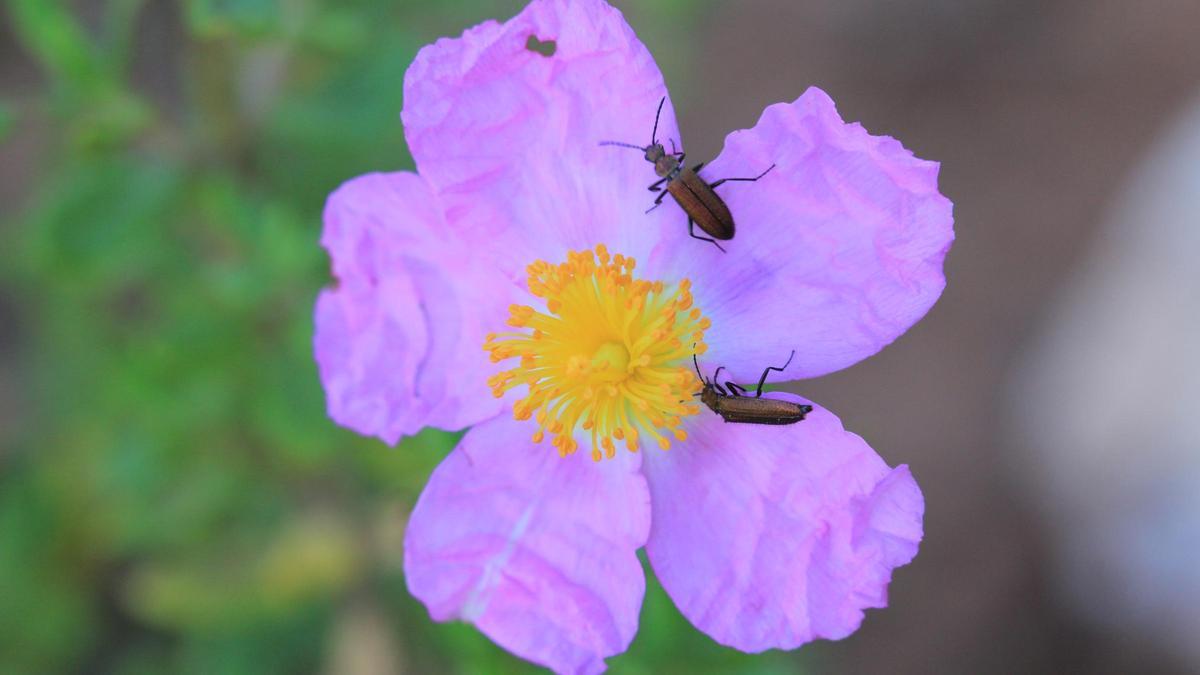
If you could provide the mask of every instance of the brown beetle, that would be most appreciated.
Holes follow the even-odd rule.
[[[647,188],[651,191],[660,193],[647,213],[660,205],[667,194],[671,195],[688,216],[688,232],[691,237],[712,243],[720,250],[725,251],[716,240],[731,240],[735,233],[735,223],[728,207],[715,191],[716,187],[728,181],[756,182],[774,168],[774,163],[755,178],[727,178],[708,183],[696,173],[704,166],[703,162],[689,169],[683,163],[686,153],[676,151],[672,138],[672,153],[666,153],[663,145],[656,140],[657,126],[665,100],[664,96],[659,105],[653,129],[651,144],[644,147],[616,141],[603,141],[600,145],[613,145],[643,150],[645,160],[654,164],[655,173],[661,178]],[[695,224],[713,238],[700,236],[693,233]],[[664,182],[666,189],[660,187]]]
[[[813,410],[813,406],[777,399],[762,399],[762,390],[768,373],[773,370],[780,372],[787,368],[795,353],[794,349],[783,367],[767,367],[760,378],[755,397],[746,396],[747,390],[732,382],[726,382],[724,387],[716,380],[723,367],[718,368],[711,380],[706,380],[700,372],[695,353],[693,358],[697,373],[705,387],[699,395],[702,402],[727,423],[743,423],[773,425],[789,425],[804,420],[806,415]]]

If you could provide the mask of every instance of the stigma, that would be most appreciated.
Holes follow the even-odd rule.
[[[569,252],[566,261],[557,265],[538,260],[527,267],[529,292],[544,302],[544,312],[526,305],[511,305],[508,326],[517,330],[488,334],[484,346],[495,363],[517,358],[517,366],[492,375],[487,382],[496,398],[515,388],[527,386],[527,394],[513,405],[516,420],[534,420],[538,428],[531,438],[538,443],[549,434],[561,457],[578,451],[577,436],[591,437],[591,458],[614,457],[618,443],[636,453],[644,437],[666,451],[673,440],[687,440],[680,419],[700,411],[694,396],[703,386],[688,366],[693,353],[704,354],[703,335],[711,323],[693,303],[688,278],[670,284],[635,278],[636,261],[620,254],[610,255],[602,243],[592,251]]]

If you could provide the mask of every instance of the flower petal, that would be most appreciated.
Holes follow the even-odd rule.
[[[435,188],[448,210],[479,242],[488,242],[497,253],[497,264],[514,275],[533,259],[559,260],[566,249],[581,250],[603,242],[614,252],[641,258],[669,222],[682,229],[661,209],[646,215],[655,195],[645,189],[657,176],[637,150],[598,145],[608,139],[644,146],[651,138],[657,105],[666,94],[662,76],[650,55],[617,10],[598,0],[536,0],[504,25],[489,21],[465,32],[460,39],[443,39],[421,50],[405,76],[403,120],[410,149],[420,172]],[[657,135],[665,144],[678,137],[673,110],[668,102],[663,108]],[[549,57],[525,47],[530,38],[555,42],[555,52]]]
[[[892,570],[914,558],[922,535],[923,496],[905,465],[891,470],[860,437],[845,431],[835,415],[815,407],[806,420],[790,426],[729,425],[706,411],[689,426],[690,440],[666,453],[648,453],[644,467],[652,494],[653,524],[646,552],[663,586],[689,621],[721,643],[750,653],[772,648],[790,649],[817,638],[841,639],[858,629],[865,608],[886,606],[886,589]],[[806,403],[785,393],[771,396]]]
[[[314,347],[331,417],[340,424],[391,443],[428,425],[454,430],[494,415],[501,409],[501,402],[493,398],[484,380],[493,368],[482,348],[485,333],[503,325],[509,300],[518,296],[518,288],[489,266],[475,263],[469,247],[447,225],[426,183],[414,173],[369,174],[344,183],[327,201],[322,243],[330,254],[337,287],[323,292],[317,302]]]
[[[582,452],[562,459],[549,444],[535,445],[529,439],[534,425],[498,417],[473,428],[433,474],[412,515],[406,535],[405,568],[410,592],[424,602],[435,620],[463,619],[472,623],[501,646],[526,659],[562,672],[601,672],[604,658],[624,651],[636,633],[645,580],[635,552],[644,542],[649,528],[649,497],[637,454],[621,453],[617,459],[595,463]]]
[[[772,382],[814,377],[844,368],[875,353],[902,334],[928,311],[944,288],[943,260],[953,239],[952,204],[937,191],[938,163],[917,159],[892,138],[871,136],[858,124],[844,124],[826,93],[812,87],[794,103],[769,106],[753,129],[731,132],[721,155],[700,173],[707,180],[756,176],[775,163],[775,168],[756,183],[730,182],[716,188],[735,215],[736,236],[725,246],[729,253],[715,262],[708,256],[673,256],[674,274],[693,278],[697,303],[714,322],[705,339],[711,351],[732,373],[736,382],[756,381],[765,366],[781,364],[793,348],[797,353],[786,373],[772,374]]]

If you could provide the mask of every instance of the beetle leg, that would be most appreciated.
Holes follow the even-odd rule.
[[[667,178],[663,178],[650,185],[647,189],[651,191],[659,191],[661,188],[658,187],[668,180]]]
[[[688,229],[689,235],[693,238],[704,241],[707,241],[715,245],[720,251],[725,252],[725,249],[714,239],[697,235],[694,231],[695,221],[689,216],[688,225]]]
[[[661,206],[663,200],[668,193],[668,192],[664,190],[659,193],[658,197],[654,200],[654,205],[645,211],[645,213],[649,213],[660,206]]]
[[[788,366],[793,358],[796,350],[792,350],[788,360],[782,367],[767,367],[763,372],[757,387],[756,398],[760,398],[762,395],[762,390],[768,373],[773,370],[779,372],[783,372]]]
[[[702,167],[706,165],[706,162],[701,162],[692,167],[693,171],[698,173],[701,169]]]
[[[658,196],[655,201],[656,206],[660,205],[663,200],[668,193],[667,191],[662,191]]]
[[[774,163],[769,168],[757,176],[752,178],[727,178],[721,179],[710,184],[710,187],[714,188],[728,181],[737,181],[754,182],[760,179],[776,167]]]
[[[725,385],[727,389],[735,395],[739,396],[743,396],[748,392],[745,388],[732,382],[726,382]]]

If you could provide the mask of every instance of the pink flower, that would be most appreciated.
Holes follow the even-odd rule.
[[[338,283],[317,300],[315,349],[331,415],[338,423],[391,443],[426,426],[470,430],[433,474],[412,515],[406,538],[405,565],[409,587],[437,620],[466,619],[507,650],[559,672],[598,672],[633,640],[645,584],[636,552],[643,545],[663,586],[691,622],[720,643],[749,652],[845,637],[858,628],[866,608],[885,606],[891,571],[914,558],[922,533],[923,498],[907,467],[890,468],[868,445],[819,405],[801,423],[785,426],[730,425],[697,403],[692,344],[708,372],[722,364],[734,382],[755,383],[764,367],[795,357],[776,381],[815,377],[844,368],[881,350],[925,314],[945,287],[941,264],[953,237],[951,203],[936,190],[938,164],[916,159],[896,141],[843,123],[826,93],[811,88],[793,103],[770,105],[754,128],[729,134],[723,152],[700,172],[708,180],[773,171],[756,183],[731,183],[718,189],[739,224],[726,252],[687,236],[685,214],[670,199],[647,215],[655,173],[636,151],[597,145],[605,139],[645,144],[666,86],[652,58],[617,11],[599,0],[536,0],[508,23],[489,22],[422,49],[405,78],[403,123],[419,173],[370,174],[347,182],[328,199],[323,237]],[[669,101],[657,129],[659,140],[680,139]],[[525,47],[530,36],[556,45],[549,57]]]

